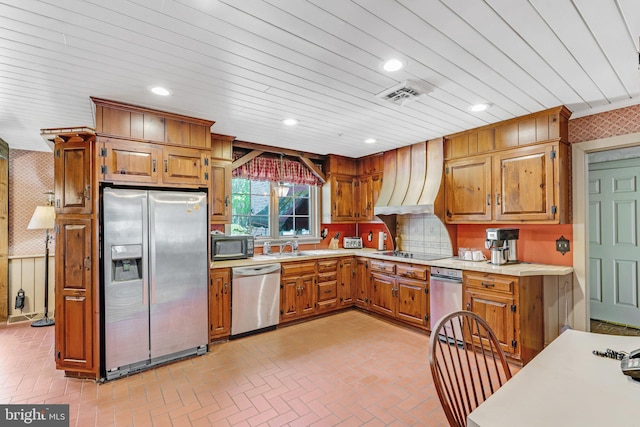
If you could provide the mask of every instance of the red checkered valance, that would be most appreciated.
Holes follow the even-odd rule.
[[[255,180],[277,182],[282,181],[297,184],[307,184],[317,186],[322,186],[321,181],[302,163],[298,161],[286,158],[282,158],[282,164],[280,157],[270,157],[261,155],[233,170],[231,175],[235,178],[243,178]],[[233,156],[234,161],[243,156],[246,153],[234,151]]]

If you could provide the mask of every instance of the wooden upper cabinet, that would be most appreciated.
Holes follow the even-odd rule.
[[[209,151],[192,148],[168,146],[110,138],[100,138],[100,154],[102,158],[101,179],[108,182],[155,185],[181,185],[195,187],[209,186]]]
[[[499,221],[517,221],[552,220],[556,217],[558,203],[555,198],[554,187],[554,169],[557,169],[557,163],[553,161],[557,156],[557,146],[551,145],[529,147],[499,153],[494,156],[494,172],[495,182],[494,187],[495,219]]]
[[[492,217],[492,180],[491,157],[485,156],[477,156],[469,159],[453,160],[445,163],[445,194],[446,222],[471,221],[490,221]]]
[[[146,108],[92,97],[92,99],[96,106],[96,132],[100,135],[128,139],[207,149],[211,148],[210,128],[215,122]]]
[[[159,152],[157,147],[152,144],[136,143],[131,141],[109,138],[105,139],[100,139],[100,154],[103,159],[101,167],[102,180],[112,182],[125,182],[145,184],[154,184],[158,182]]]
[[[477,156],[464,159],[448,160],[445,164],[445,188],[446,222],[451,223],[484,222],[502,222],[570,223],[569,177],[568,158],[568,146],[563,143],[549,143],[516,148],[509,150],[497,152],[491,156]]]
[[[356,198],[356,178],[348,175],[335,175],[331,177],[331,184],[333,189],[332,212],[332,220],[337,221],[353,221],[355,218],[356,208],[355,204]]]
[[[445,159],[454,159],[534,144],[555,141],[568,143],[568,121],[571,113],[566,107],[562,106],[493,124],[481,127],[445,137]]]
[[[209,167],[209,153],[206,151],[195,149],[175,147],[163,147],[162,152],[162,182],[166,184],[180,184],[196,186],[207,186],[210,174]]]
[[[214,223],[227,223],[231,221],[231,204],[232,176],[231,163],[227,162],[212,161],[210,169],[211,170],[210,179],[210,194],[211,216],[210,221]]]
[[[92,210],[92,177],[93,141],[73,142],[65,142],[61,140],[55,144],[54,165],[55,208],[58,214],[90,214]]]

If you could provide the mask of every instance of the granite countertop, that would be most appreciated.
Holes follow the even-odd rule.
[[[573,272],[573,267],[530,263],[522,263],[497,266],[484,261],[475,262],[471,261],[465,261],[452,257],[436,260],[425,261],[419,260],[409,260],[392,256],[380,255],[376,249],[341,249],[333,250],[325,249],[323,250],[302,250],[296,257],[289,254],[282,255],[257,255],[252,258],[228,261],[216,261],[211,263],[211,269],[223,268],[244,267],[271,263],[301,261],[323,258],[350,256],[361,256],[370,258],[381,259],[398,262],[408,262],[414,264],[451,268],[472,271],[518,276],[559,275],[565,275]]]

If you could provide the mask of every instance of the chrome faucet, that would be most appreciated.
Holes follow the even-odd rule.
[[[283,252],[285,248],[290,245],[292,254],[297,254],[298,252],[298,243],[297,241],[293,241],[289,240],[291,241],[281,242],[279,243],[280,253],[281,255]]]

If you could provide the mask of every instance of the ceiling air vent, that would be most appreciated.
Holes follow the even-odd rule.
[[[401,106],[413,101],[423,95],[430,93],[434,88],[426,83],[407,80],[404,82],[387,89],[377,94],[376,97],[396,104]]]

